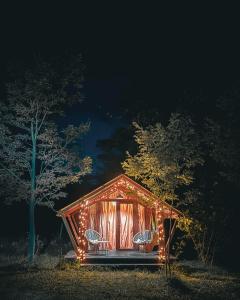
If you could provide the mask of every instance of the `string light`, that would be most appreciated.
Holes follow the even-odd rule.
[[[78,258],[82,263],[86,258],[86,245],[85,232],[87,228],[86,228],[87,210],[87,202],[82,202],[80,206],[79,217],[79,228],[78,247]]]
[[[160,206],[156,201],[155,203],[156,211],[157,221],[157,225],[159,236],[159,259],[162,263],[165,259],[165,238],[164,233],[163,220],[164,222],[163,215],[163,210],[162,206]]]

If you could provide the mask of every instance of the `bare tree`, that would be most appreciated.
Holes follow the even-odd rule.
[[[77,127],[70,125],[60,131],[54,121],[57,114],[62,114],[64,105],[79,99],[82,78],[81,61],[71,69],[65,70],[60,74],[45,63],[41,63],[33,70],[25,71],[21,79],[13,81],[7,85],[7,96],[0,108],[0,183],[7,185],[11,195],[7,197],[7,203],[23,200],[27,202],[29,209],[29,239],[28,254],[29,262],[33,262],[35,250],[35,228],[34,215],[36,206],[40,205],[53,208],[55,201],[66,196],[64,189],[68,184],[79,182],[83,176],[91,172],[91,157],[83,157],[79,152],[73,149],[73,143],[89,130],[89,123],[81,124]]]

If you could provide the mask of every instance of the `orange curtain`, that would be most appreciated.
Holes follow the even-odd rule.
[[[88,221],[88,229],[93,229],[100,233],[101,237],[102,235],[103,240],[107,240],[110,241],[109,246],[110,249],[116,249],[116,202],[99,202],[99,203],[91,205],[89,208]],[[100,243],[100,249],[104,247]]]
[[[109,248],[112,249],[116,249],[116,202],[101,202],[102,206],[101,212],[99,218],[99,232],[103,238],[105,240],[106,240],[110,241]],[[102,246],[100,243],[100,248],[101,250]]]
[[[133,236],[133,205],[131,204],[120,204],[120,248],[123,249],[129,249],[133,248],[133,240],[132,242]]]

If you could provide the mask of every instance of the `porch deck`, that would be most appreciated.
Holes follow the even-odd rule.
[[[156,266],[160,265],[159,262],[159,257],[157,251],[147,253],[131,250],[110,250],[106,253],[105,254],[103,250],[96,254],[94,253],[88,253],[87,255],[85,264],[89,265],[93,265],[123,267],[140,267],[138,266],[147,267]]]
[[[153,251],[148,253],[140,251],[130,250],[109,250],[106,254],[105,250],[101,250],[97,252],[99,253],[90,252],[86,254],[88,259],[93,258],[98,258],[100,257],[104,259],[119,258],[124,259],[143,258],[148,260],[149,259],[158,258],[158,253],[157,251]]]
[[[157,251],[153,251],[149,253],[142,252],[133,250],[110,250],[106,253],[100,250],[97,254],[92,252],[86,254],[86,261],[81,265],[88,266],[92,265],[97,266],[105,266],[125,268],[148,267],[158,267],[164,265],[159,262],[159,256]],[[64,256],[69,259],[76,259],[75,252],[74,255]]]

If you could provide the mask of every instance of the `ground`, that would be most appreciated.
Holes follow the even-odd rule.
[[[7,267],[3,265],[0,269],[0,274],[1,278],[0,283],[1,299],[61,299],[166,299],[240,299],[240,283],[239,276],[231,274],[218,270],[209,271],[209,269],[200,267],[195,263],[186,262],[173,266],[173,276],[166,280],[164,270],[155,271],[155,272],[140,270],[116,270],[92,267],[93,268],[82,267],[78,264],[65,264],[51,268],[37,267],[25,269],[24,267],[16,266]]]
[[[172,265],[172,274],[171,278],[166,278],[164,268],[156,271],[144,270],[137,269],[133,270],[123,270],[94,267],[83,267],[77,263],[66,263],[62,258],[62,249],[57,255],[56,250],[60,247],[54,242],[50,243],[50,246],[37,256],[33,267],[29,267],[26,261],[26,257],[22,254],[25,250],[26,246],[24,242],[19,241],[16,243],[6,244],[1,241],[0,248],[0,299],[34,300],[47,299],[95,299],[139,299],[228,299],[240,299],[240,274],[234,273],[230,273],[218,267],[208,267],[196,261],[181,261]],[[3,249],[8,249],[8,253]]]

